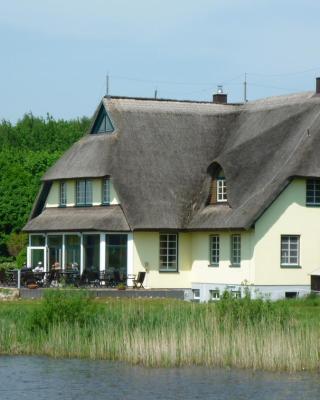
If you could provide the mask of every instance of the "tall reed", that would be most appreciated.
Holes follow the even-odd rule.
[[[224,366],[271,370],[286,370],[293,371],[319,368],[320,354],[320,326],[319,319],[308,320],[299,318],[299,312],[295,313],[295,307],[285,302],[274,303],[246,298],[242,300],[234,300],[228,296],[217,303],[199,304],[170,300],[159,300],[125,299],[97,301],[91,300],[86,293],[57,291],[48,294],[44,300],[37,302],[16,302],[0,304],[0,354],[28,354],[47,355],[55,357],[80,357],[96,359],[118,360],[155,367],[168,367],[190,365]],[[306,303],[299,302],[296,309],[311,307]],[[311,306],[318,313],[319,301],[315,306]]]

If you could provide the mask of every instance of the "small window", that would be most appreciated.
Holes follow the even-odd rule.
[[[320,206],[320,179],[307,179],[306,184],[306,205],[315,206]]]
[[[169,234],[165,233],[160,235],[160,271],[173,272],[177,271],[178,262],[177,239],[177,234]]]
[[[213,235],[211,236],[210,237],[210,265],[213,265],[217,266],[219,265],[220,249],[220,240],[219,235]]]
[[[291,266],[298,266],[299,264],[299,257],[300,237],[297,235],[282,235],[281,238],[281,265],[290,267]]]
[[[293,299],[297,298],[298,294],[297,292],[285,292],[285,298],[289,299]]]
[[[200,299],[200,289],[192,289],[193,296],[193,300],[195,301],[199,301]]]
[[[220,299],[220,291],[217,289],[213,290],[209,290],[210,297],[210,301],[211,300],[215,301]]]
[[[232,297],[236,299],[241,299],[241,291],[237,290],[232,290],[231,293]]]
[[[110,203],[110,182],[109,178],[105,178],[103,181],[102,192],[102,204],[107,205],[111,204]]]
[[[227,202],[227,191],[226,182],[225,178],[221,177],[218,177],[217,180],[217,202]]]
[[[85,206],[92,205],[92,184],[91,180],[78,180],[76,186],[76,204],[79,206]]]
[[[241,235],[239,234],[233,234],[235,235],[231,235],[231,264],[234,266],[240,266],[241,260]]]
[[[67,190],[67,186],[66,182],[60,182],[60,190],[59,203],[60,207],[65,207],[67,204],[67,193],[66,188]]]

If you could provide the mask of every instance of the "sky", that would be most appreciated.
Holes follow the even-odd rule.
[[[222,85],[231,102],[243,102],[243,74],[247,73],[247,92],[248,100],[284,94],[314,90],[316,76],[320,76],[319,25],[320,2],[311,0],[101,0],[0,0],[0,120],[5,119],[14,123],[26,113],[45,117],[47,112],[55,118],[68,119],[92,115],[99,102],[106,92],[106,75],[109,74],[109,95],[153,97],[156,89],[159,97],[210,101],[218,85]]]

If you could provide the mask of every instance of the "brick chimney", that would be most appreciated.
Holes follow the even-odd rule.
[[[222,86],[218,86],[217,91],[217,93],[213,94],[213,103],[216,104],[227,104],[227,94],[223,93],[223,89]],[[320,82],[319,85],[320,87]],[[320,88],[319,89],[320,91]]]

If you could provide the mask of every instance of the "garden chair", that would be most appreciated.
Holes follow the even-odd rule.
[[[146,272],[138,272],[138,274],[137,279],[134,279],[132,280],[133,284],[133,288],[138,288],[136,289],[143,288],[144,288],[143,283],[145,278]]]

